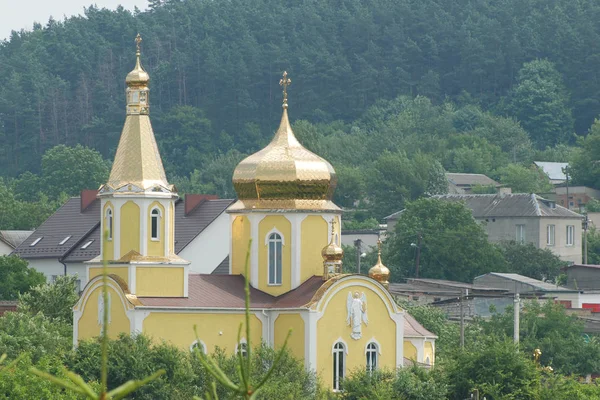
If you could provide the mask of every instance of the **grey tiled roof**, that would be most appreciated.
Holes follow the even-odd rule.
[[[462,202],[471,209],[475,218],[508,217],[548,217],[571,218],[583,218],[580,214],[565,208],[534,194],[518,193],[514,194],[471,194],[449,195],[439,195],[434,197],[442,200]]]
[[[540,291],[557,292],[574,292],[574,290],[555,285],[551,283],[545,282],[532,278],[518,274],[514,273],[494,273],[494,272],[483,275],[474,278],[474,283],[480,278],[484,277],[488,275],[499,277],[510,280],[514,281],[530,286],[536,290]]]
[[[14,250],[13,254],[17,254],[23,258],[27,259],[42,258],[62,258],[94,229],[100,224],[100,202],[96,201],[90,205],[81,213],[80,197],[70,198],[70,199],[51,216],[35,231]],[[67,236],[71,236],[63,245],[59,245]],[[39,238],[42,238],[33,246],[30,245]]]
[[[218,274],[222,275],[225,274],[229,274],[229,256],[227,256],[215,269],[211,274]]]
[[[492,185],[497,187],[502,186],[494,180],[483,174],[456,173],[446,173],[446,178],[452,183],[459,186],[472,186],[481,185],[485,186]]]
[[[70,199],[35,231],[32,235],[13,252],[24,258],[62,258],[66,263],[89,261],[100,254],[100,201],[96,200],[82,213],[80,209],[80,197]],[[177,254],[182,250],[213,221],[234,202],[230,199],[205,200],[188,215],[185,215],[185,204],[183,200],[178,200],[175,205],[175,250]],[[66,236],[73,236],[63,245],[58,245]],[[34,246],[28,246],[39,237],[44,237]],[[91,239],[92,243],[85,249],[80,248]],[[228,270],[228,258],[221,263],[226,261]]]

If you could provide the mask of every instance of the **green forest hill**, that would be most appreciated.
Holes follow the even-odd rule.
[[[189,0],[151,0],[148,12],[88,8],[84,16],[35,26],[33,31],[16,32],[0,45],[0,173],[0,192],[5,200],[0,205],[0,229],[31,228],[60,202],[61,194],[76,195],[80,189],[97,187],[104,180],[117,145],[125,114],[124,77],[134,64],[134,37],[139,31],[143,37],[142,60],[151,77],[151,117],[169,178],[183,192],[211,192],[232,198],[231,173],[239,160],[268,143],[280,117],[281,92],[277,82],[284,69],[291,75],[290,114],[297,136],[307,147],[331,161],[340,177],[335,202],[346,207],[362,203],[369,217],[381,218],[421,195],[441,192],[445,189],[444,171],[484,173],[512,187],[514,191],[544,192],[546,179],[529,168],[533,160],[571,161],[574,181],[600,188],[600,128],[590,129],[600,109],[600,2],[593,0],[476,0],[457,2],[438,0],[333,0],[282,2],[277,0],[229,1]],[[22,207],[23,220],[18,220],[13,204],[38,201],[41,207]]]

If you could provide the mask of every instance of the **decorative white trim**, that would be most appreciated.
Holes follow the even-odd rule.
[[[114,233],[113,237],[114,237],[113,251],[114,259],[116,260],[120,259],[121,255],[121,242],[120,238],[121,232],[121,208],[124,204],[124,202],[116,199],[110,199],[114,207]]]
[[[207,347],[205,343],[201,340],[194,340],[190,346],[190,351],[193,352],[194,350],[194,346],[198,344],[202,347],[202,350],[204,354],[208,354],[207,351]]]
[[[131,263],[128,267],[128,282],[129,280],[128,286],[130,293],[135,294],[137,293],[137,265]]]
[[[140,252],[144,256],[148,254],[148,247],[147,242],[149,237],[148,232],[147,220],[149,213],[148,208],[151,200],[147,199],[137,200],[136,204],[138,204],[140,211],[140,232],[139,237],[140,242],[139,246]]]
[[[301,257],[303,249],[302,246],[302,224],[308,215],[309,214],[296,214],[287,219],[291,222],[292,245],[291,250],[291,290],[295,289],[301,285],[301,272],[302,268]]]
[[[344,346],[344,351],[347,356],[348,354],[348,344],[344,341],[342,337],[340,337],[334,341],[331,348],[332,350],[331,354],[333,354],[335,349],[335,345],[338,343],[342,343]]]
[[[263,342],[271,347],[274,347],[273,343],[274,333],[271,328],[274,323],[275,322],[271,323],[272,317],[271,313],[268,309],[264,309],[259,312],[257,311],[253,313],[256,317],[261,323],[261,339]]]
[[[189,284],[190,264],[188,264],[184,266],[184,274],[183,281],[184,279],[183,286],[184,284],[183,291],[183,297],[189,297]]]
[[[265,245],[268,246],[269,242],[269,237],[274,233],[278,234],[281,238],[282,244],[282,246],[285,246],[285,236],[275,227],[273,227],[265,236]]]
[[[151,313],[150,311],[134,309],[135,310],[131,310],[132,316],[130,319],[130,330],[131,330],[130,334],[136,334],[143,333],[143,322]]]
[[[368,345],[372,343],[376,345],[377,349],[377,353],[380,355],[382,354],[381,350],[381,346],[379,342],[373,337],[367,342],[367,343],[365,346],[365,355],[366,355],[368,347]]]
[[[164,220],[160,207],[159,207],[155,205],[150,209],[148,214],[150,217],[150,224],[151,222],[150,231],[150,237],[151,241],[157,241],[157,242],[161,240],[161,220],[164,221]],[[157,219],[157,235],[155,238],[152,234],[151,227],[152,229],[152,221],[154,218],[155,215]],[[154,211],[158,211],[158,214],[154,214]]]
[[[228,268],[229,266],[228,274],[232,274],[233,244],[233,225],[237,216],[233,214],[229,214],[230,220],[230,227],[229,232],[230,230],[229,241],[229,249]]]
[[[425,339],[423,338],[424,339],[408,338],[409,342],[416,348],[417,352],[417,362],[422,363],[424,362],[424,349]]]
[[[304,322],[305,334],[305,358],[305,368],[308,370],[317,371],[317,322],[323,314],[321,313],[310,310],[306,312],[301,312],[300,314]]]

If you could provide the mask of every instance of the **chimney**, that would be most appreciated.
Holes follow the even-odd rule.
[[[185,216],[189,215],[192,212],[201,205],[204,201],[209,200],[213,200],[218,199],[218,195],[195,194],[185,194]]]
[[[82,190],[81,193],[80,197],[81,201],[81,212],[84,212],[97,198],[98,190]]]

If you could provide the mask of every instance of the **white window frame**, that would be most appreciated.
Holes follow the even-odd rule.
[[[60,242],[59,241],[59,245],[61,245],[61,246],[65,244],[72,236],[70,235],[66,237]]]
[[[108,231],[107,239],[108,241],[112,241],[113,237],[113,225],[114,227],[113,213],[112,209],[109,205],[106,210],[105,213],[106,222],[108,226],[106,230]]]
[[[267,280],[269,286],[282,286],[283,264],[283,254],[280,255],[280,264],[278,267],[277,262],[278,257],[277,248],[277,243],[280,242],[281,244],[281,253],[283,253],[283,248],[285,245],[284,239],[284,235],[276,229],[272,229],[272,230],[268,232],[265,238],[265,243],[267,246]],[[275,246],[274,251],[274,260],[271,260],[271,245]],[[273,276],[274,278],[272,282],[271,278],[271,269],[273,269]],[[281,272],[278,275],[278,269]],[[274,261],[274,264],[271,262]],[[278,238],[274,236],[278,236]]]
[[[575,238],[575,226],[573,225],[567,225],[566,228],[566,246],[574,246]]]
[[[332,347],[333,374],[333,387],[332,385],[334,391],[342,391],[341,383],[345,377],[346,369],[346,365],[347,345],[342,341],[337,340]]]
[[[150,236],[152,241],[160,241],[160,224],[162,215],[159,207],[153,207],[150,212]],[[156,218],[156,236],[153,235],[153,229],[154,221]]]
[[[521,244],[525,243],[525,231],[526,233],[525,229],[526,225],[524,224],[517,224],[516,227],[516,242]]]
[[[43,236],[42,236],[38,238],[33,241],[30,245],[30,247],[32,247],[39,243],[43,238]]]
[[[547,246],[554,246],[555,244],[555,225],[553,224],[549,224],[546,226],[547,240],[546,242]]]
[[[366,345],[365,350],[366,369],[369,374],[372,374],[373,371],[377,370],[379,362],[379,356],[381,353],[379,344],[373,340]]]
[[[84,250],[88,248],[94,241],[94,239],[88,241],[79,249],[83,249]]]
[[[204,355],[208,354],[206,344],[201,340],[195,340],[190,346],[190,351],[193,352],[196,347],[199,347],[203,353]]]
[[[248,355],[248,344],[246,339],[244,338],[242,338],[238,344],[237,342],[236,349],[236,354],[240,353],[241,351],[242,356],[245,357]]]

